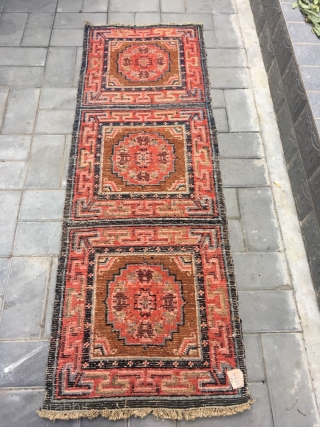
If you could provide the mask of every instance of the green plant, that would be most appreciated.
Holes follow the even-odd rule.
[[[301,12],[305,15],[305,19],[307,23],[308,22],[312,24],[312,30],[320,39],[320,16],[319,12],[320,8],[320,0],[297,0],[294,4],[293,2],[292,8],[300,7]]]

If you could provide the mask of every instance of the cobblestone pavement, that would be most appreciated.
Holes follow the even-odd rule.
[[[35,413],[42,403],[60,234],[68,158],[76,101],[76,90],[81,57],[84,20],[96,24],[116,23],[203,22],[212,90],[212,101],[218,129],[223,179],[243,324],[250,389],[256,402],[250,411],[231,417],[177,422],[157,420],[150,416],[142,420],[136,418],[114,422],[103,419],[54,422],[56,426],[167,427],[171,426],[224,427],[319,427],[319,415],[316,402],[319,397],[319,367],[317,363],[319,319],[297,218],[283,158],[282,150],[248,0],[114,0],[82,0],[0,0],[0,156],[0,301],[2,305],[0,331],[0,421],[1,427],[50,426],[52,422],[40,419]]]

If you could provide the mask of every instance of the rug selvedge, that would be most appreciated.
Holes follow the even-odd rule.
[[[48,366],[45,401],[38,415],[52,419],[94,418],[99,415],[112,419],[153,414],[158,417],[175,419],[230,415],[250,408],[252,401],[248,391],[240,320],[219,167],[216,132],[210,104],[210,92],[201,24],[171,25],[164,24],[151,26],[124,26],[94,27],[87,25],[85,30],[84,49],[70,161]],[[226,374],[227,370],[238,368],[244,373],[245,386],[233,391]]]

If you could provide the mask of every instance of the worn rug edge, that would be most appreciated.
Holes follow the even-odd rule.
[[[91,419],[101,416],[113,420],[126,419],[133,416],[142,418],[152,413],[157,418],[176,420],[183,420],[181,419],[191,420],[198,418],[217,416],[226,416],[235,414],[250,409],[252,404],[255,402],[251,399],[247,402],[242,404],[229,406],[217,406],[181,409],[151,408],[126,408],[114,409],[92,410],[68,411],[63,412],[61,411],[41,410],[36,413],[43,418],[47,418],[53,421],[57,419],[67,420],[72,419],[77,419],[84,417]]]

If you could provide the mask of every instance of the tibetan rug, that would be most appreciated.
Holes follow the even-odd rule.
[[[216,132],[210,104],[210,89],[206,65],[202,26],[178,25],[86,27],[76,115],[70,161],[48,366],[45,401],[38,415],[51,419],[93,418],[99,415],[112,419],[153,414],[158,417],[176,419],[233,414],[250,408],[252,401],[248,392],[241,327],[219,168]]]

